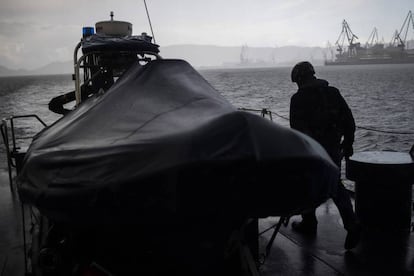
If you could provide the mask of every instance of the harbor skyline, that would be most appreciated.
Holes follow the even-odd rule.
[[[378,29],[380,39],[384,39],[385,44],[389,42],[395,30],[400,29],[409,10],[414,8],[411,0],[396,0],[391,3],[384,0],[376,1],[329,1],[325,0],[311,1],[296,0],[292,1],[208,1],[159,1],[147,1],[157,44],[162,46],[188,44],[228,46],[277,47],[292,45],[326,47],[328,41],[333,45],[340,35],[342,19],[346,19],[361,44],[365,43],[374,27]],[[0,12],[0,65],[13,69],[32,69],[54,62],[71,60],[76,42],[80,39],[82,26],[93,26],[98,21],[109,20],[109,12],[114,11],[115,15],[114,20],[128,21],[133,24],[133,34],[144,32],[151,33],[143,1],[124,1],[115,3],[110,1],[60,1],[42,0],[34,2],[19,0],[2,0]],[[412,39],[414,34],[410,33],[407,39]]]

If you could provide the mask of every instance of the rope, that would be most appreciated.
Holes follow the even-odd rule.
[[[384,130],[373,128],[361,126],[356,126],[357,129],[361,129],[375,132],[391,134],[404,135],[414,135],[414,132],[404,131],[401,132],[395,131]],[[276,115],[276,116],[285,120],[289,121],[289,118],[279,114],[277,112],[269,110],[265,108],[260,110],[259,109],[239,108],[241,110],[258,112],[262,112],[261,113],[263,117],[264,114],[272,116],[272,114]]]
[[[357,126],[356,127],[356,128],[361,129],[377,132],[384,133],[394,134],[407,135],[414,135],[414,132],[401,132],[391,131],[376,129],[367,127]]]
[[[281,115],[274,111],[270,111],[273,113],[277,116],[285,120],[289,121],[289,118]]]

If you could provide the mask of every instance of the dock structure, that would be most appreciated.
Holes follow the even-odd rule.
[[[357,41],[359,37],[353,33],[348,22],[344,19],[342,22],[342,30],[336,42],[335,41],[337,55],[333,55],[333,50],[330,46],[328,50],[332,53],[331,60],[325,60],[325,65],[348,65],[371,64],[397,64],[414,63],[414,49],[412,46],[412,41],[408,36],[414,28],[414,17],[412,11],[409,11],[400,29],[401,30],[396,30],[390,42],[379,41],[378,36],[378,30],[375,26],[364,45]]]
[[[414,238],[412,232],[405,234],[374,232],[364,232],[360,243],[354,250],[346,251],[343,246],[346,235],[337,209],[331,200],[329,200],[317,208],[318,230],[316,236],[304,236],[293,231],[290,226],[282,226],[274,241],[268,256],[259,268],[260,274],[264,276],[279,275],[409,275],[414,274]],[[2,275],[24,275],[24,265],[21,211],[18,196],[10,194],[7,171],[0,171],[0,264]],[[277,223],[279,219],[278,217],[269,217],[259,220],[259,232]],[[264,252],[273,232],[269,231],[259,237],[260,252]],[[299,220],[300,216],[293,216],[290,221]],[[389,223],[393,223],[393,218],[384,217]]]

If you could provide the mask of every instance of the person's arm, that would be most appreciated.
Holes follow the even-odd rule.
[[[342,120],[343,122],[344,138],[342,144],[343,153],[345,157],[350,157],[353,153],[353,147],[355,131],[356,127],[355,125],[355,121],[351,110],[343,97],[339,94],[341,105]]]

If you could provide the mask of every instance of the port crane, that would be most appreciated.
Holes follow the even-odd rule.
[[[399,32],[396,30],[394,34],[390,43],[390,46],[396,47],[398,48],[405,49],[407,42],[407,36],[411,25],[414,32],[414,19],[412,11],[410,10],[407,15]]]
[[[327,41],[326,46],[326,51],[323,52],[324,59],[325,61],[329,60],[333,61],[335,56],[334,53],[334,49],[331,43],[329,42],[331,41]],[[329,53],[329,57],[328,59],[328,55]]]
[[[369,48],[377,44],[378,44],[378,32],[376,27],[374,27],[374,28],[367,40],[366,45],[365,43],[366,48]]]
[[[351,56],[355,56],[357,53],[357,49],[360,48],[360,43],[354,41],[359,38],[353,33],[349,25],[346,20],[343,20],[342,25],[342,30],[335,44],[338,47],[337,50],[339,53],[339,55],[342,55],[344,51],[344,47],[345,39],[346,38],[349,45],[348,55]]]
[[[240,63],[243,64],[247,64],[249,60],[248,57],[248,47],[245,43],[245,45],[242,45],[240,56]]]
[[[377,28],[374,28],[363,47],[361,43],[357,42],[358,37],[352,32],[348,23],[344,19],[342,22],[342,30],[335,44],[337,50],[336,59],[332,61],[326,61],[325,65],[344,64],[391,64],[414,63],[414,46],[412,42],[414,42],[414,16],[411,10],[409,12],[402,24],[401,29],[397,29],[394,34],[390,43],[385,46],[384,37],[380,42]]]

